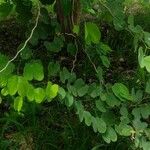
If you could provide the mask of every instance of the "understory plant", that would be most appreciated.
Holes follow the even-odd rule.
[[[130,148],[137,149],[149,150],[150,144],[150,102],[150,30],[146,27],[150,22],[146,21],[145,26],[141,24],[140,19],[148,14],[150,9],[150,2],[142,0],[137,1],[129,0],[36,0],[5,0],[0,5],[0,21],[8,20],[14,17],[20,25],[25,28],[24,38],[14,53],[11,55],[1,49],[0,56],[0,90],[1,88],[0,101],[3,105],[7,99],[11,110],[15,111],[18,115],[23,116],[27,110],[28,103],[35,105],[42,105],[57,102],[65,106],[79,118],[79,122],[83,122],[87,126],[92,129],[95,134],[100,136],[103,141],[109,144],[125,138],[129,140],[131,145]],[[98,145],[95,149],[99,149]]]

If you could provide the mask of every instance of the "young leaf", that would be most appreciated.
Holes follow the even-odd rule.
[[[8,91],[8,93],[11,95],[15,95],[18,89],[18,76],[16,75],[13,76],[8,79],[7,87]]]
[[[46,94],[47,98],[49,98],[51,100],[57,96],[58,90],[59,88],[57,84],[52,85],[49,81],[46,88]]]
[[[38,103],[40,103],[44,100],[45,96],[45,90],[41,88],[38,88],[34,89],[34,95],[35,101]]]
[[[14,109],[19,112],[20,112],[23,104],[23,98],[19,96],[15,98],[14,101]]]

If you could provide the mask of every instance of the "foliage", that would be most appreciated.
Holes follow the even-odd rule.
[[[27,24],[25,36],[28,39],[32,29],[36,27],[30,40],[26,44],[24,49],[19,53],[20,57],[15,59],[21,60],[21,65],[14,61],[9,64],[4,71],[0,71],[0,90],[1,88],[0,102],[4,103],[7,98],[11,107],[10,116],[17,112],[17,116],[24,116],[28,111],[28,104],[33,109],[38,106],[42,107],[45,104],[58,102],[65,105],[71,113],[75,112],[81,122],[91,129],[93,129],[93,133],[105,142],[109,144],[125,138],[130,141],[129,148],[135,149],[140,148],[144,150],[148,150],[150,146],[150,131],[149,127],[150,107],[150,54],[150,33],[144,29],[146,28],[136,23],[136,16],[130,10],[128,4],[133,2],[129,0],[100,0],[76,1],[65,0],[61,1],[47,0],[34,1],[30,0],[11,0],[0,3],[0,19],[4,20],[13,15],[17,16],[17,20],[23,24]],[[123,72],[129,69],[127,65],[122,71],[124,75],[122,80],[119,72],[114,78],[115,71],[108,78],[109,71],[111,71],[119,61],[135,62],[132,69],[133,72],[132,77]],[[121,44],[117,42],[117,46],[113,46],[114,42],[119,34],[126,36],[123,41],[127,41],[129,45],[127,49],[125,57],[118,60],[117,51],[123,56],[125,53]],[[0,55],[0,70],[3,69],[9,60],[10,56],[1,52]],[[149,2],[140,0],[137,5],[141,7],[143,11],[147,10],[150,6]],[[77,14],[76,5],[81,7],[80,14],[80,18],[76,18]],[[37,26],[34,26],[34,17],[37,17],[37,11],[40,11],[40,18],[35,19]],[[109,39],[111,32],[118,33],[116,37]],[[64,29],[67,24],[72,31],[68,33],[65,31],[71,31]],[[92,149],[98,149],[100,145],[94,145]],[[54,11],[49,11],[49,5],[53,7]],[[59,20],[59,15],[63,15],[63,20]],[[117,66],[115,70],[120,70]],[[105,26],[108,27],[104,32]],[[60,12],[57,10],[61,7]],[[20,51],[21,44],[18,49]]]

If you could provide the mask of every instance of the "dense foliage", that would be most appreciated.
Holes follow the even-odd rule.
[[[0,98],[1,108],[7,104],[9,109],[6,112],[1,110],[0,121],[1,130],[0,145],[4,149],[12,146],[5,137],[5,132],[9,123],[14,124],[23,130],[20,120],[26,120],[28,116],[33,116],[31,120],[35,123],[36,113],[40,113],[42,108],[46,110],[48,105],[53,113],[59,112],[63,114],[60,109],[63,110],[74,118],[67,125],[75,127],[74,122],[83,122],[82,126],[89,126],[82,131],[96,138],[94,142],[86,147],[74,147],[74,149],[100,149],[114,142],[120,143],[125,142],[128,149],[138,149],[149,150],[150,144],[150,62],[150,3],[146,0],[85,0],[27,0],[5,0],[0,3],[0,20],[2,23],[7,20],[15,19],[22,30],[22,41],[16,50],[11,52],[11,50],[7,51],[1,49],[0,56],[0,87],[1,91]],[[43,149],[72,149],[72,146],[64,147],[56,147],[51,144]],[[66,119],[66,116],[54,116],[61,120]],[[50,116],[45,114],[46,122]],[[75,113],[80,121],[75,120]],[[43,134],[37,138],[45,138]],[[49,122],[55,123],[55,118]],[[50,142],[54,140],[48,137]],[[121,150],[124,146],[121,143]],[[15,132],[15,126],[12,130]],[[66,110],[62,105],[66,106]],[[75,132],[79,132],[76,128]],[[10,139],[14,142],[17,141]]]

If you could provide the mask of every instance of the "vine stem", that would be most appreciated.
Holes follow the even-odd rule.
[[[31,31],[30,35],[24,43],[24,45],[22,47],[16,54],[12,59],[10,59],[4,67],[4,68],[1,69],[0,72],[1,73],[6,70],[8,66],[9,66],[11,62],[13,62],[18,56],[25,48],[32,37],[34,32],[37,27],[40,15],[40,5],[38,2],[38,11],[36,19],[35,24]]]

